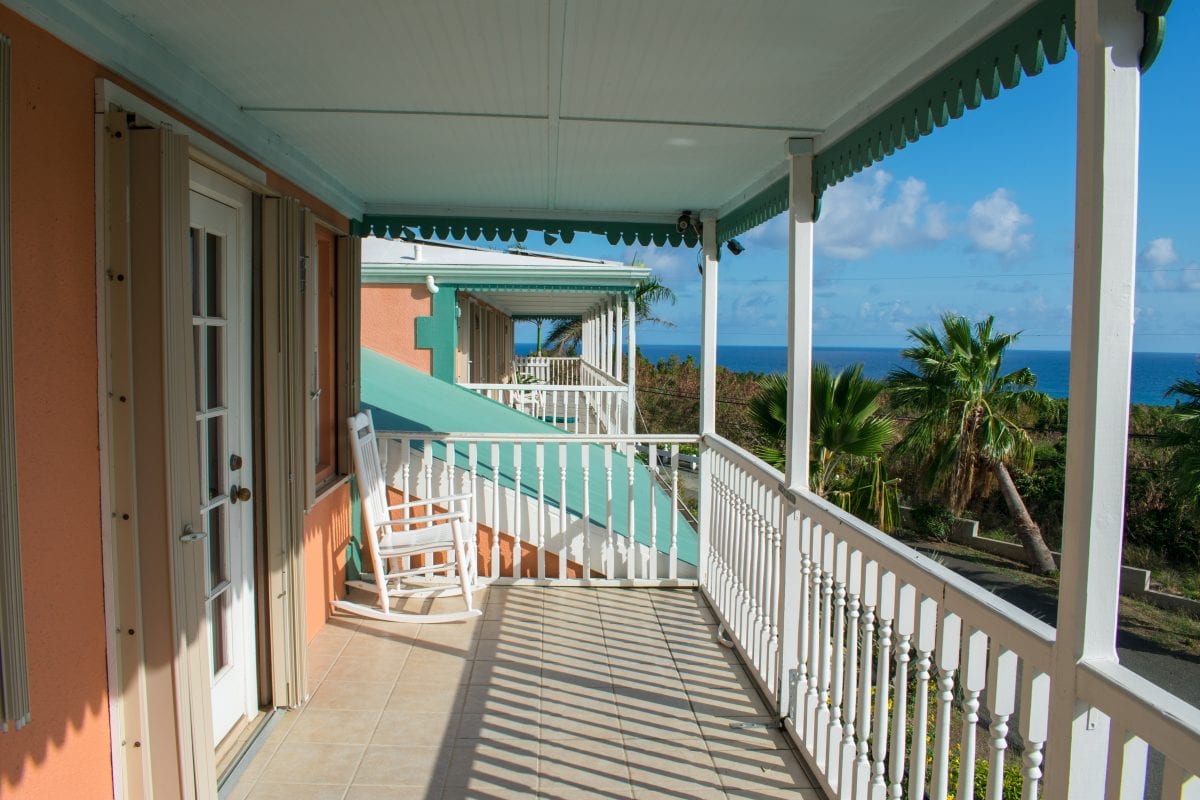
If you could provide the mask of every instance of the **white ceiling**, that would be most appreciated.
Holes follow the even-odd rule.
[[[325,0],[105,0],[110,7],[366,204],[669,213],[685,209],[719,208],[783,162],[786,139],[838,130],[873,105],[881,106],[1028,7],[1033,0],[745,0],[450,0],[329,2]]]

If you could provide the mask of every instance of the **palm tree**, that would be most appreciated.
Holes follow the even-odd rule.
[[[1169,415],[1174,426],[1165,431],[1160,441],[1163,446],[1174,448],[1169,463],[1178,491],[1188,504],[1200,511],[1200,380],[1179,379],[1170,386],[1165,397],[1177,396],[1187,400],[1178,400]]]
[[[639,283],[635,290],[634,299],[637,324],[651,323],[674,328],[674,323],[654,315],[653,310],[658,303],[667,302],[674,306],[676,299],[675,293],[654,275]],[[546,337],[546,347],[547,351],[564,352],[578,351],[582,336],[582,321],[579,317],[557,320]]]
[[[1018,535],[1032,569],[1041,575],[1057,568],[1037,524],[1032,519],[1008,470],[1009,463],[1031,469],[1035,447],[1020,422],[1033,412],[1049,412],[1054,406],[1049,397],[1035,389],[1038,379],[1028,368],[1002,373],[1004,351],[1018,339],[1019,333],[993,333],[993,316],[973,325],[965,317],[947,313],[941,320],[942,334],[927,326],[908,330],[913,345],[901,353],[915,368],[895,368],[888,377],[889,396],[895,406],[916,413],[895,451],[914,455],[925,464],[930,487],[942,487],[951,510],[960,515],[975,492],[980,472],[986,470],[996,481],[1016,525]]]
[[[813,366],[810,413],[810,486],[815,493],[832,500],[848,511],[871,519],[881,529],[891,529],[898,518],[899,506],[896,482],[888,479],[882,460],[885,447],[895,436],[894,421],[879,412],[879,396],[884,388],[882,383],[862,376],[863,364],[853,365],[834,375],[826,364],[817,364]],[[785,457],[782,447],[785,440],[788,390],[786,378],[771,374],[760,381],[758,393],[750,401],[749,412],[767,443],[755,449],[760,458],[779,469],[785,469]]]
[[[544,324],[551,321],[559,321],[558,317],[536,317],[528,319],[536,325],[536,344],[535,355],[541,355],[543,351],[542,329]]]

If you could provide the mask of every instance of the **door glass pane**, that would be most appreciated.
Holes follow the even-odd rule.
[[[202,411],[205,407],[204,399],[206,394],[204,378],[205,373],[204,366],[203,337],[204,327],[196,324],[193,328],[194,350],[194,369],[195,401],[196,409]]]
[[[208,496],[210,500],[224,494],[224,444],[222,436],[223,424],[223,417],[213,417],[206,420],[207,434],[207,473]]]
[[[223,313],[221,294],[223,265],[221,261],[221,237],[209,232],[205,239],[206,251],[206,273],[207,315],[211,317],[220,317]]]
[[[224,523],[224,514],[225,504],[208,511],[209,579],[210,591],[228,578],[226,551],[226,533]]]
[[[227,621],[230,593],[227,589],[209,602],[209,613],[213,670],[214,676],[230,663],[227,631],[228,625]]]
[[[223,328],[216,326],[207,327],[207,346],[206,350],[207,372],[207,409],[221,407],[223,394],[222,387],[222,342]]]
[[[202,270],[197,237],[200,231],[196,228],[190,228],[189,236],[190,269],[192,282],[193,314],[198,315],[202,314],[201,302]]]

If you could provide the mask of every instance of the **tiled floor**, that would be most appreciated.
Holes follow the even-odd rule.
[[[618,590],[490,588],[476,595],[486,613],[468,623],[416,626],[337,618],[320,632],[309,649],[313,696],[305,708],[284,715],[229,797],[352,800],[383,798],[795,798],[814,800],[820,796],[776,729],[734,727],[734,723],[772,721],[736,656],[716,643],[714,619],[699,593],[686,590]]]

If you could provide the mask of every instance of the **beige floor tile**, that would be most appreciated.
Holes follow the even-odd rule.
[[[712,752],[711,757],[727,792],[736,790],[758,792],[762,797],[785,796],[799,788],[811,788],[811,782],[791,750],[737,750]]]
[[[543,741],[539,748],[539,767],[540,771],[539,796],[546,797],[632,797],[632,788],[625,750],[621,741],[611,742],[579,739],[547,742]]]
[[[540,704],[540,686],[533,684],[525,686],[518,686],[467,685],[460,711],[464,713],[483,713],[513,708],[524,709],[537,709]]]
[[[346,787],[341,784],[333,785],[258,782],[245,795],[246,800],[342,800]]]
[[[755,690],[740,687],[736,686],[711,689],[689,687],[688,693],[696,713],[714,716],[762,716],[770,713],[768,706]]]
[[[441,785],[448,765],[448,758],[451,748],[443,746],[430,746],[426,747],[369,745],[353,778],[353,785],[364,785],[423,788]]]
[[[606,740],[618,740],[622,738],[622,728],[616,705],[611,703],[567,704],[543,702],[540,720],[541,724],[540,737],[544,740],[579,739]]]
[[[744,749],[778,750],[789,749],[775,717],[769,716],[733,717],[719,717],[697,714],[697,719],[710,751]],[[748,723],[751,727],[741,727]]]
[[[386,711],[430,712],[453,712],[460,709],[466,692],[465,685],[456,684],[450,685],[427,685],[420,682],[407,682],[402,675],[387,700],[385,707]]]
[[[369,742],[381,715],[380,708],[361,710],[324,709],[309,706],[299,712],[298,717],[285,738],[289,742],[307,742],[364,745]]]
[[[383,712],[369,741],[374,745],[407,746],[424,746],[441,745],[454,737],[459,725],[459,716],[457,712],[416,712],[405,710],[392,710]]]
[[[623,735],[629,738],[672,739],[691,739],[702,738],[701,730],[692,712],[675,709],[663,709],[649,710],[618,706],[618,714]]]
[[[481,795],[495,791],[507,791],[525,790],[527,797],[536,794],[539,778],[539,745],[536,741],[495,743],[482,741],[461,742],[453,749],[445,777],[445,784],[448,789],[465,788],[473,789]]]
[[[371,681],[375,682],[394,681],[403,668],[407,652],[380,658],[370,658],[342,655],[332,664],[325,676],[325,680],[350,681]]]
[[[350,710],[375,710],[379,708],[383,699],[390,695],[393,685],[393,681],[379,682],[355,681],[325,681],[313,694],[308,704],[307,708],[316,708]]]
[[[723,791],[723,785],[702,738],[665,741],[644,739],[628,739],[624,741],[633,787],[637,790],[673,790],[681,796]]]
[[[461,713],[456,738],[464,740],[474,739],[491,740],[527,740],[534,741],[542,737],[542,725],[540,712],[534,709],[511,708],[483,713]]]
[[[344,800],[404,800],[408,798],[415,800],[431,800],[440,796],[437,786],[430,792],[417,792],[410,787],[406,788],[399,788],[392,786],[351,785],[346,791]]]
[[[276,751],[261,773],[258,782],[279,783],[336,784],[345,785],[349,783],[364,752],[364,746],[358,745],[300,742],[283,742]]]
[[[540,684],[541,680],[541,668],[539,664],[533,663],[513,662],[502,660],[476,660],[473,664],[468,677],[468,683],[515,687]]]

